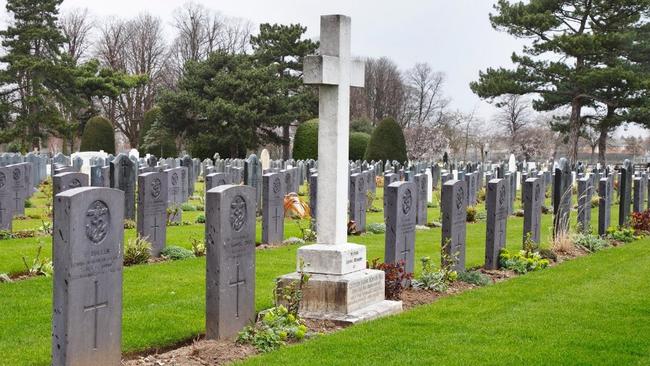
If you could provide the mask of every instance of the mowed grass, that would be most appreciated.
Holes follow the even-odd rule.
[[[650,267],[650,242],[646,239],[623,247],[610,249],[566,263],[548,270],[532,273],[495,285],[451,296],[393,317],[381,319],[248,360],[245,365],[349,365],[488,365],[558,364],[573,365],[650,365]]]
[[[130,267],[124,269],[123,351],[127,353],[168,346],[190,339],[204,332],[205,293],[205,261],[201,258]],[[36,278],[0,286],[0,364],[26,364],[45,365],[50,363],[51,311],[52,282],[50,278]],[[288,246],[267,250],[257,250],[256,285],[256,309],[261,310],[272,306],[272,292],[275,277],[295,270],[297,246]],[[34,238],[28,239],[0,241],[0,272],[11,272],[6,268],[22,270],[21,255],[33,256],[38,245]],[[484,259],[485,222],[467,225],[467,267],[479,267]],[[416,236],[416,259],[426,255],[439,259],[440,251],[440,228],[418,232]],[[203,224],[168,228],[168,244],[190,247],[190,238],[203,239]],[[368,258],[382,258],[384,251],[384,235],[367,234],[348,238],[350,242],[365,244],[368,249]],[[521,247],[523,218],[511,217],[508,222],[508,249],[517,249]],[[287,219],[285,237],[299,235],[298,226]],[[544,238],[550,238],[551,215],[543,215]],[[368,222],[383,222],[383,212],[368,214]],[[439,208],[429,208],[429,220],[439,220]],[[50,240],[46,239],[44,247],[44,255],[51,256]],[[184,220],[193,220],[199,212],[184,212]],[[377,199],[374,207],[381,207],[381,189]],[[126,230],[126,237],[134,237],[134,230]],[[260,241],[261,229],[258,221],[257,240]],[[617,210],[613,206],[612,213],[614,223]],[[597,221],[596,215],[592,215],[593,223]]]

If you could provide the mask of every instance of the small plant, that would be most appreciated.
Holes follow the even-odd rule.
[[[519,209],[514,212],[514,216],[519,217],[524,217],[524,211],[523,209]]]
[[[124,222],[124,229],[132,229],[136,228],[137,225],[135,221],[130,219],[125,219]]]
[[[478,211],[476,215],[476,220],[479,221],[483,221],[487,219],[487,212],[485,211]]]
[[[452,269],[454,261],[447,261],[443,260],[444,263],[448,263],[448,265],[443,266],[437,271],[433,262],[430,257],[426,256],[426,257],[421,258],[422,270],[421,276],[411,282],[413,287],[418,289],[431,290],[437,292],[446,292],[450,284],[458,278],[457,272]],[[443,249],[442,253],[445,253]]]
[[[370,233],[374,234],[378,234],[385,233],[386,231],[386,225],[383,223],[371,223],[366,226],[366,230]]]
[[[373,206],[374,201],[376,197],[375,193],[370,190],[366,192],[367,202],[367,207],[366,211],[369,212],[381,212],[381,210]]]
[[[206,222],[206,218],[204,214],[200,214],[196,217],[195,222],[199,224],[204,224]]]
[[[161,255],[166,258],[172,260],[181,260],[195,257],[194,253],[190,250],[181,247],[175,246],[168,246],[162,250]]]
[[[574,243],[578,246],[589,252],[595,252],[604,249],[609,246],[608,241],[603,239],[598,236],[593,235],[589,234],[576,234],[574,238]]]
[[[303,296],[303,289],[310,279],[310,275],[304,272],[304,261],[300,261],[298,273],[299,279],[282,286],[280,280],[276,280],[275,292],[276,308],[286,303],[287,312],[297,318]]]
[[[484,202],[486,198],[486,190],[484,186],[478,193],[478,195],[477,197],[479,202]]]
[[[37,236],[37,234],[36,230],[24,229],[26,230],[21,230],[17,231],[12,234],[12,238],[19,239],[28,238],[32,238]]]
[[[597,196],[592,196],[591,201],[591,207],[594,208],[599,207],[601,197]]]
[[[614,228],[609,228],[607,231],[607,238],[616,241],[624,243],[630,243],[640,238],[635,235],[634,229],[630,228],[622,228],[618,229]]]
[[[128,266],[146,263],[151,256],[151,250],[152,246],[147,237],[140,237],[139,235],[134,238],[127,240],[124,245],[124,265]]]
[[[52,223],[48,221],[42,221],[42,225],[39,227],[38,231],[44,234],[45,235],[51,235],[52,233]]]
[[[650,231],[650,209],[642,212],[633,212],[631,216],[631,227],[638,233],[642,233],[647,235]]]
[[[560,231],[556,233],[554,238],[552,239],[551,248],[555,253],[569,253],[576,247],[571,236],[568,232],[564,231]]]
[[[476,222],[476,218],[477,210],[475,206],[467,206],[466,211],[466,221],[471,223]]]
[[[502,249],[499,259],[501,268],[514,271],[519,274],[523,274],[534,271],[544,269],[549,265],[549,261],[547,259],[543,259],[538,252],[523,250],[515,253],[511,253],[506,249]]]
[[[181,206],[181,210],[185,212],[192,211],[197,211],[197,207],[189,203],[183,203]]]
[[[305,240],[295,237],[291,237],[286,239],[282,242],[284,245],[303,245],[306,243]]]
[[[462,272],[458,274],[458,280],[467,283],[472,284],[478,286],[484,286],[492,284],[493,282],[491,278],[483,273],[479,271],[465,271],[467,272]]]
[[[0,230],[0,240],[14,239],[14,235],[10,231],[6,230]]]
[[[315,242],[317,239],[317,234],[314,227],[315,226],[315,222],[312,218],[310,221],[310,226],[305,228],[302,224],[302,220],[298,219],[294,219],[294,221],[298,227],[300,231],[302,236],[302,240],[306,242]]]
[[[27,216],[29,219],[40,220],[44,217],[40,214],[36,213],[29,213],[31,214],[27,214]]]
[[[43,244],[42,240],[39,240],[39,246],[36,255],[29,264],[27,258],[23,256],[22,258],[26,271],[29,276],[41,276],[50,277],[53,273],[53,265],[52,261],[47,258],[41,258]]]
[[[194,255],[194,256],[199,257],[205,256],[206,252],[205,242],[204,241],[193,236],[190,239],[192,251]]]
[[[204,205],[200,204],[196,205],[197,212],[198,211],[205,211],[205,209]]]
[[[379,262],[379,258],[376,258],[366,266],[371,269],[381,270],[385,272],[385,297],[389,300],[400,300],[404,287],[409,283],[412,278],[412,273],[407,273],[405,269],[405,263],[403,260],[396,263],[383,263]]]
[[[277,349],[289,340],[293,340],[300,341],[305,337],[307,330],[306,324],[297,317],[289,312],[284,306],[281,305],[267,310],[259,314],[260,321],[252,325],[246,327],[238,335],[236,342],[242,344],[251,344],[261,352],[269,352]]]
[[[167,207],[167,225],[169,226],[173,226],[172,222],[173,224],[177,222],[173,219],[180,216],[182,212],[181,208],[180,206],[176,204],[172,204]]]
[[[33,202],[29,199],[26,199],[24,202],[24,207],[27,208],[33,208],[34,206]]]
[[[539,250],[539,252],[540,256],[544,259],[555,262],[557,261],[557,257],[556,253],[552,250],[547,248],[543,248]]]
[[[45,208],[46,206],[45,212],[48,217],[52,217],[53,206],[52,208],[53,200],[53,193],[52,178],[48,176],[47,180],[42,183],[40,187],[40,190],[45,199]]]

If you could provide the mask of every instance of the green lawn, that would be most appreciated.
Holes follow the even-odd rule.
[[[204,331],[204,258],[130,267],[124,269],[123,352],[131,352],[172,345],[192,338]],[[31,364],[44,365],[49,364],[51,324],[51,278],[35,278],[29,280],[8,284],[0,284],[0,349],[0,364]],[[275,277],[295,270],[296,246],[257,251],[256,286],[256,308],[260,310],[272,306],[272,292]],[[38,246],[34,238],[28,239],[0,241],[0,272],[22,271],[21,255],[33,256]],[[467,255],[467,266],[474,267],[482,265],[484,256],[485,222],[468,224]],[[440,254],[440,228],[424,231],[418,231],[416,235],[416,258],[428,255],[438,259]],[[190,237],[203,239],[203,224],[168,228],[168,243],[190,248]],[[365,244],[368,249],[368,258],[383,257],[384,245],[384,236],[369,234],[349,238],[350,242]],[[512,217],[508,222],[508,249],[521,248],[523,218]],[[543,237],[550,238],[551,215],[543,215]],[[287,220],[285,237],[294,236],[299,234],[297,225]],[[368,214],[368,222],[383,222],[383,213]],[[439,220],[439,209],[429,208],[429,220]],[[51,256],[50,240],[44,238],[44,255]],[[184,220],[193,221],[198,212],[184,212]],[[375,205],[381,208],[381,189]],[[126,238],[134,236],[134,230],[126,230]],[[612,222],[616,222],[616,210],[612,207]],[[261,232],[259,221],[257,235],[259,240]],[[593,222],[598,222],[594,209]],[[41,224],[33,220],[32,224]]]
[[[487,365],[563,364],[570,365],[650,365],[650,252],[650,240],[646,239],[622,247],[609,249],[543,271],[532,273],[495,285],[452,296],[398,315],[359,325],[297,345],[248,360],[245,365],[349,365]]]

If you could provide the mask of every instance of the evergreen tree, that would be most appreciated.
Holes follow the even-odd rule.
[[[299,24],[282,25],[265,23],[260,25],[259,35],[251,37],[251,42],[254,52],[254,56],[258,64],[272,66],[275,70],[274,87],[279,95],[285,96],[269,111],[271,124],[282,128],[282,137],[275,142],[283,143],[283,159],[289,159],[290,125],[311,119],[317,115],[318,103],[317,94],[314,89],[304,85],[302,80],[303,58],[307,55],[315,53],[318,44],[302,38],[307,29]]]
[[[379,122],[372,134],[365,153],[364,159],[367,161],[376,160],[374,161],[395,160],[402,163],[407,162],[406,145],[402,129],[398,123],[393,118],[388,118]]]

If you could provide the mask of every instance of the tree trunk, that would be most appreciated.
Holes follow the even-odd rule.
[[[286,160],[290,159],[291,152],[290,151],[290,125],[284,125],[283,128],[283,138],[285,141],[284,145],[283,143],[282,151],[283,159]]]
[[[575,98],[571,104],[572,109],[569,123],[570,127],[569,136],[570,137],[569,141],[570,145],[569,152],[569,158],[571,165],[577,164],[578,150],[578,145],[580,133],[581,123],[581,117],[580,119],[582,105],[580,99]]]

